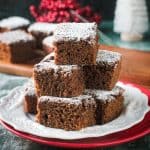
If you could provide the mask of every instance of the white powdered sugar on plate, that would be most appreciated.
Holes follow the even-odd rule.
[[[124,95],[125,99],[124,104],[124,108],[120,116],[114,120],[110,122],[103,125],[97,125],[85,128],[81,130],[77,131],[66,131],[62,129],[49,128],[39,124],[39,123],[35,122],[34,117],[33,118],[28,114],[24,113],[23,108],[23,98],[25,87],[18,87],[13,90],[9,95],[1,99],[0,100],[0,119],[2,120],[16,129],[16,130],[42,137],[51,138],[65,139],[68,140],[79,139],[93,137],[98,137],[106,135],[120,131],[127,129],[138,123],[142,121],[145,115],[149,110],[150,112],[150,108],[148,105],[148,97],[138,89],[129,85],[124,85],[124,84],[120,82],[116,84],[126,89],[125,90]]]

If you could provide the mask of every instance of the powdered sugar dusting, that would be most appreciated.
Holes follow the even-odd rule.
[[[57,41],[60,41],[76,40],[78,40],[76,41],[85,40],[90,43],[96,43],[97,30],[97,26],[96,23],[62,23],[57,26],[54,36],[57,43]]]
[[[6,32],[0,34],[0,42],[8,44],[16,43],[21,41],[22,42],[32,41],[35,40],[33,36],[29,34],[24,31],[20,30],[16,30],[12,31]]]
[[[47,101],[50,102],[63,103],[72,104],[79,105],[83,103],[83,101],[86,101],[86,103],[95,103],[94,98],[91,97],[93,96],[85,95],[81,95],[77,97],[67,98],[56,97],[50,96],[43,96],[39,98],[39,102],[43,102]]]
[[[99,50],[97,54],[96,62],[97,61],[98,62],[102,62],[110,64],[110,63],[113,64],[121,60],[121,56],[123,55],[119,54],[121,53],[115,52],[104,50]]]
[[[12,16],[14,17],[11,17],[4,19],[0,21],[0,27],[2,28],[15,29],[20,28],[26,26],[28,26],[30,23],[30,21],[22,17],[16,16]]]
[[[34,96],[36,95],[34,84],[34,82],[32,81],[30,82],[28,82],[25,86],[25,95]]]
[[[49,36],[45,38],[44,39],[42,42],[42,44],[51,48],[55,47],[54,46],[54,37],[53,36]]]
[[[57,24],[51,23],[38,22],[33,24],[28,28],[28,32],[39,32],[47,34],[47,35],[52,34],[53,34],[56,28]]]
[[[54,60],[50,60],[46,62],[44,61],[40,62],[40,63],[35,65],[34,68],[34,70],[38,71],[36,72],[41,72],[46,70],[47,71],[53,69],[56,74],[58,71],[67,72],[72,72],[72,70],[80,69],[81,68],[77,65],[56,65],[54,62]]]
[[[116,98],[116,96],[122,95],[124,90],[120,87],[119,86],[115,86],[111,91],[102,90],[98,90],[94,89],[95,90],[91,89],[86,89],[84,93],[87,94],[94,95],[92,96],[96,97],[97,100],[100,100],[106,102],[104,101],[109,101],[117,99]]]

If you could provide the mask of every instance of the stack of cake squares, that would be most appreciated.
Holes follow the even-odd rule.
[[[121,66],[121,61],[122,59],[121,54],[105,50],[99,50],[98,38],[99,40],[97,25],[94,23],[61,23],[57,25],[54,35],[52,44],[54,49],[54,52],[50,54],[39,63],[34,66],[34,71],[33,75],[34,81],[34,85],[33,84],[26,89],[24,104],[25,111],[31,113],[36,113],[36,120],[41,124],[48,127],[64,129],[65,130],[79,130],[83,128],[95,125],[103,124],[108,122],[114,119],[119,116],[123,108],[123,89],[115,85],[119,77]],[[36,100],[31,97],[33,97],[36,95]],[[34,89],[35,87],[35,94],[33,89]]]

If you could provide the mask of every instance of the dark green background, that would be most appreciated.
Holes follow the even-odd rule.
[[[15,15],[24,16],[30,19],[32,19],[31,15],[30,17],[29,8],[30,4],[35,4],[37,5],[40,0],[0,0],[0,18],[3,18],[11,15]],[[93,9],[102,14],[103,18],[103,20],[112,20],[113,18],[114,11],[115,7],[116,0],[79,0],[83,5],[88,4],[90,4],[93,8]],[[150,0],[147,0],[147,4],[149,11],[149,15],[150,13]]]

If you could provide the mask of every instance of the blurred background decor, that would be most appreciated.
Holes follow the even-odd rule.
[[[41,0],[0,0],[0,19],[7,17],[11,15],[18,15],[26,17],[33,20],[32,16],[30,14],[29,10],[29,6],[32,5],[38,6]],[[78,0],[82,6],[90,5],[91,8],[98,13],[101,13],[102,17],[103,15],[103,20],[110,21],[112,21],[114,17],[114,13],[116,5],[116,0],[93,0]],[[150,1],[148,0],[146,0],[146,4],[148,9],[149,18],[150,20]]]
[[[69,10],[68,9],[73,7],[74,9],[75,10],[89,20],[94,20],[98,22],[100,21],[100,25],[99,25],[101,33],[101,37],[100,42],[103,44],[112,45],[125,48],[136,49],[144,51],[150,51],[150,29],[148,26],[148,31],[147,29],[147,20],[145,16],[145,23],[143,22],[141,23],[146,25],[145,26],[145,27],[141,29],[143,30],[142,34],[140,34],[140,37],[144,37],[143,39],[137,42],[136,41],[132,42],[125,41],[121,40],[120,35],[120,34],[116,33],[113,29],[117,27],[114,26],[114,17],[116,21],[115,12],[115,8],[118,9],[118,5],[124,1],[126,5],[129,1],[121,0],[117,2],[117,0],[85,0],[68,0],[68,2],[74,4],[70,7],[64,5],[66,5],[65,2],[63,7],[64,7],[63,11],[61,11],[60,4],[56,7],[53,8],[58,10],[62,13],[60,14],[70,16],[66,19],[62,21],[68,20],[72,20],[71,19],[72,14],[65,13]],[[48,16],[49,16],[51,11],[48,11],[49,5],[46,4],[50,2],[56,2],[58,1],[50,0],[0,0],[0,19],[5,18],[9,16],[12,16],[17,15],[25,17],[33,21],[37,20],[44,21],[48,20]],[[147,7],[147,11],[149,20],[150,22],[150,0],[139,0],[135,2],[136,6],[141,5],[140,8],[143,4],[143,11]],[[55,20],[58,21],[62,20],[62,17],[56,19],[55,15],[59,14],[57,13],[53,10],[52,9],[53,15],[53,16],[50,20],[51,22]],[[124,20],[126,20],[128,15],[129,10],[125,10],[125,18],[121,15]],[[142,13],[138,12],[142,9],[139,9],[136,14],[144,15],[142,11]],[[77,21],[81,21],[76,17],[72,18]],[[42,13],[45,13],[44,8],[45,6],[46,11],[46,15]],[[133,17],[135,21],[137,16],[137,15]],[[147,31],[148,32],[143,33],[146,29]],[[130,8],[130,13],[132,7],[127,7]],[[144,11],[146,17],[147,15],[145,10],[145,12]],[[93,14],[95,14],[94,17],[93,16],[92,18]],[[133,0],[129,3],[133,2]],[[42,8],[42,12],[40,11]]]
[[[120,33],[121,40],[128,41],[137,41],[142,40],[143,36],[144,33],[148,31],[148,14],[147,10],[146,1],[144,0],[131,0],[117,0],[116,8],[115,12],[114,27],[114,31]]]
[[[101,17],[101,15],[93,11],[89,5],[83,6],[76,0],[63,0],[65,1],[59,0],[41,0],[38,7],[34,6],[36,5],[31,5],[30,8],[31,15],[35,18],[36,21],[41,22],[53,22],[57,23],[64,22],[82,22],[82,20],[70,12],[73,11],[78,14],[82,16],[86,19],[91,22],[95,22],[100,23]]]
[[[144,34],[144,39],[138,42],[130,42],[122,41],[120,38],[120,34],[114,32],[113,30],[113,26],[115,10],[117,2],[117,0],[88,0],[75,0],[73,3],[73,0],[69,1],[72,2],[74,6],[73,6],[76,11],[81,13],[84,17],[87,17],[91,19],[89,20],[93,20],[93,18],[88,16],[90,16],[94,13],[96,17],[94,17],[95,21],[99,22],[98,21],[100,18],[100,29],[105,36],[101,35],[101,43],[107,44],[110,45],[115,45],[121,47],[135,49],[147,51],[149,51],[150,44],[149,39],[150,41],[150,28],[148,28],[149,30],[145,33]],[[25,17],[31,20],[31,21],[38,20],[44,21],[44,17],[41,17],[45,11],[40,12],[39,10],[42,9],[43,11],[44,4],[49,2],[51,1],[55,2],[52,0],[0,0],[0,19],[5,18],[9,16],[17,15]],[[150,21],[150,1],[146,0],[145,2],[147,7],[148,17]],[[69,6],[65,7],[65,12],[63,9],[63,15],[64,15]],[[80,4],[80,9],[75,9],[75,5],[79,7]],[[142,1],[140,0],[141,1],[136,1],[136,6],[140,2]],[[32,16],[29,10],[29,7],[32,13]],[[49,14],[45,15],[45,22],[46,20],[46,16],[49,16],[47,15]],[[125,13],[127,17],[127,10],[126,10]],[[53,16],[57,15],[53,12]],[[52,21],[55,17],[54,17],[50,20]],[[46,8],[50,5],[47,5],[46,7]],[[61,10],[59,7],[59,11]],[[67,20],[69,20],[69,16]],[[119,0],[118,3],[120,3]],[[127,2],[128,1],[124,2],[127,3]],[[57,7],[58,8],[59,4]],[[102,17],[102,22],[101,20]]]

